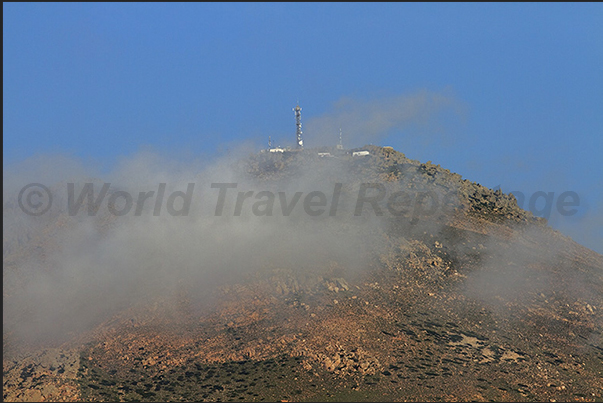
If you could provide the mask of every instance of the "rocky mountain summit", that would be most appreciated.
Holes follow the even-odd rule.
[[[513,195],[491,190],[436,165],[412,160],[392,149],[366,145],[367,156],[327,150],[256,154],[232,164],[238,177],[249,187],[292,198],[296,190],[329,194],[327,203],[312,206],[326,211],[314,217],[299,209],[284,217],[254,216],[244,210],[239,216],[219,217],[235,228],[227,231],[211,220],[216,245],[235,245],[209,259],[209,265],[224,261],[238,268],[225,274],[170,279],[169,293],[154,291],[104,310],[93,320],[58,337],[22,341],[12,324],[26,319],[29,307],[8,314],[3,335],[4,400],[9,401],[415,401],[603,401],[603,257],[553,230],[541,219],[518,207]],[[42,270],[52,270],[52,256],[63,254],[57,233],[78,228],[78,219],[58,212],[43,223],[44,231],[29,236],[5,235],[5,269],[17,273],[34,254]],[[121,227],[116,217],[101,215],[94,220],[100,239],[115,237]],[[4,303],[10,303],[32,274],[28,271],[21,281],[4,285]],[[278,246],[247,250],[245,246],[264,234]],[[233,241],[246,226],[253,226],[253,235],[246,244]],[[340,189],[335,212],[332,208],[334,189]],[[246,250],[245,258],[232,260],[239,250]],[[165,264],[189,265],[189,259]],[[4,216],[17,213],[5,205]],[[332,156],[318,156],[318,151],[330,151]],[[265,225],[274,217],[279,227]]]

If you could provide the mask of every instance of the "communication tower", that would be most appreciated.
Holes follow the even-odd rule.
[[[301,109],[299,105],[297,105],[293,110],[295,114],[296,124],[296,132],[297,148],[299,149],[303,149],[303,145],[301,123]]]
[[[339,150],[343,150],[342,135],[342,129],[340,128],[339,138],[339,142],[336,148]]]

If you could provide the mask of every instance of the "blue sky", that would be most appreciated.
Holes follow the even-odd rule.
[[[551,224],[588,246],[603,253],[603,157],[603,6],[597,3],[577,4],[378,4],[348,3],[256,4],[224,3],[174,4],[3,3],[3,157],[5,166],[38,155],[58,153],[99,160],[108,165],[147,146],[172,155],[207,155],[243,141],[265,148],[268,135],[282,145],[293,144],[295,129],[292,109],[299,100],[307,146],[322,145],[317,123],[337,114],[342,102],[351,102],[363,111],[426,93],[446,98],[446,105],[430,112],[428,121],[387,126],[366,140],[375,144],[392,146],[414,160],[431,161],[491,188],[500,185],[505,192],[516,190],[526,193],[576,191],[582,200],[578,214],[571,217],[551,216]],[[363,146],[359,138],[349,146]]]

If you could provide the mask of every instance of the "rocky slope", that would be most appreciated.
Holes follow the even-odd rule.
[[[321,222],[334,234],[354,233],[361,237],[365,252],[361,267],[340,256],[317,250],[314,259],[281,260],[282,251],[269,250],[261,252],[259,268],[224,280],[201,299],[194,284],[182,283],[174,295],[152,296],[114,312],[105,320],[58,343],[21,346],[8,332],[4,331],[4,399],[8,401],[42,400],[145,401],[346,401],[353,400],[602,401],[603,393],[603,257],[551,229],[545,222],[518,208],[513,196],[493,191],[431,163],[422,164],[388,148],[367,146],[370,156],[359,157],[333,152],[334,157],[320,157],[313,151],[278,154],[261,153],[238,163],[237,170],[266,189],[280,188],[308,171],[333,172],[332,177],[308,178],[314,189],[333,189],[332,183],[342,183],[341,210],[330,220],[323,217]],[[388,192],[403,191],[413,196],[430,193],[439,199],[440,209],[409,203],[394,206],[399,215],[385,214],[354,217],[354,202],[361,183],[382,184]],[[41,249],[58,247],[49,240],[34,237],[12,248],[3,258],[14,271],[36,244]],[[98,221],[111,234],[111,216]],[[47,231],[64,224],[59,214]],[[304,219],[295,225],[311,227],[315,223]],[[5,288],[5,301],[14,290]]]

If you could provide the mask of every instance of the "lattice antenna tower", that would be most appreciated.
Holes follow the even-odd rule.
[[[296,134],[297,148],[299,149],[303,149],[302,131],[301,118],[301,108],[298,104],[293,110],[295,114],[296,124]]]

